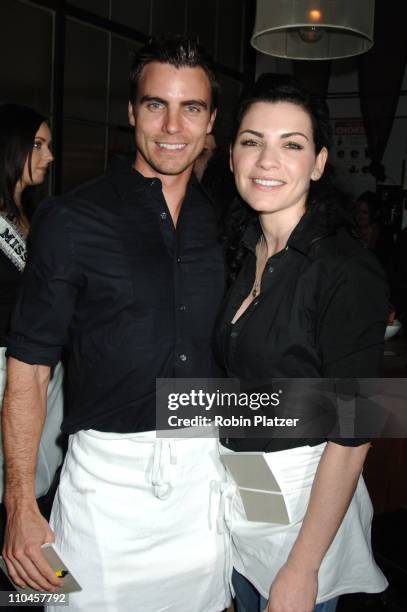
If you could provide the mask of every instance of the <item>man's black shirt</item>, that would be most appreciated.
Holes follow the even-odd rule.
[[[211,351],[213,326],[224,289],[224,267],[213,207],[195,179],[190,181],[175,230],[158,178],[145,178],[133,169],[129,160],[117,159],[103,176],[62,197],[46,200],[36,213],[31,233],[30,254],[8,341],[8,355],[27,363],[54,366],[60,358],[62,348],[67,344],[69,351],[68,386],[68,413],[61,428],[68,433],[90,428],[105,431],[125,433],[155,429],[155,378],[186,377],[209,377],[217,374]]]

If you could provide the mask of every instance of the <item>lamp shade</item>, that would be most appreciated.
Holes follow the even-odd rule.
[[[366,52],[373,45],[374,7],[374,0],[257,0],[256,21],[251,43],[255,49],[265,54],[283,58],[314,60],[321,60],[341,58],[357,55]]]

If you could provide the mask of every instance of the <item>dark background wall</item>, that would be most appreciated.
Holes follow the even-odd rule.
[[[116,152],[134,149],[132,133],[127,124],[128,72],[130,53],[154,35],[168,32],[195,35],[216,61],[221,84],[220,110],[216,130],[219,141],[227,141],[234,106],[244,82],[254,77],[255,58],[248,41],[253,26],[255,2],[250,0],[19,0],[1,0],[0,8],[0,102],[16,102],[30,105],[50,117],[53,133],[55,159],[50,180],[50,191],[59,193],[101,173],[110,157]]]

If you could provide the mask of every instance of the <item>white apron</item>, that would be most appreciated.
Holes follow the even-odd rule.
[[[114,434],[88,430],[72,435],[50,521],[61,556],[83,588],[82,592],[70,595],[69,612],[220,612],[230,604],[229,579],[228,537],[222,529],[223,517],[219,517],[222,487],[225,480],[225,473],[219,458],[218,442],[214,439],[155,439],[155,432],[140,434]]]
[[[267,600],[270,587],[278,571],[286,561],[289,553],[296,540],[307,508],[315,473],[326,443],[315,446],[305,446],[266,454],[266,458],[284,495],[290,521],[288,525],[254,522],[249,522],[246,518],[242,502],[235,484],[231,484],[224,493],[227,523],[232,541],[233,564],[236,570],[248,579]],[[373,512],[371,502],[363,478],[360,477],[352,501],[335,537],[322,562],[318,576],[318,594],[316,603],[322,603],[342,594],[356,592],[374,593],[383,591],[388,584],[386,579],[374,561],[371,546],[371,523]],[[227,448],[221,447],[221,453],[234,452]]]

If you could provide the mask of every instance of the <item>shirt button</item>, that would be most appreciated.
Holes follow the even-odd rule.
[[[274,269],[273,266],[269,266],[268,268],[268,272],[271,273],[275,270]]]
[[[185,311],[186,309],[186,305],[182,304],[179,306],[179,310],[181,311]]]
[[[166,212],[162,212],[161,211],[160,216],[162,220],[166,220],[167,218],[167,214]]]
[[[177,257],[177,263],[181,263],[181,257]]]
[[[186,355],[182,353],[182,354],[179,355],[179,359],[183,362],[185,362],[187,360],[187,356]]]

